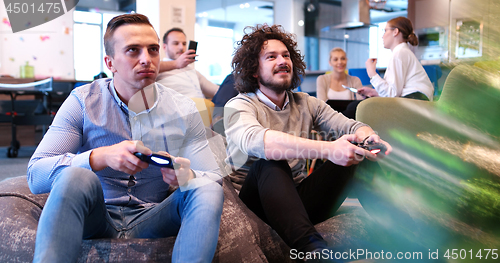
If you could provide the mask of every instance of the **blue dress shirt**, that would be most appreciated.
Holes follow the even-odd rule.
[[[52,124],[37,148],[28,165],[28,182],[31,191],[36,194],[49,192],[53,182],[65,167],[80,167],[91,169],[89,162],[90,153],[95,148],[117,144],[125,140],[140,140],[153,151],[166,150],[173,156],[179,156],[189,159],[196,178],[189,182],[216,181],[221,180],[221,173],[207,142],[204,125],[193,101],[178,93],[157,83],[153,86],[157,100],[145,110],[138,113],[133,112],[117,96],[112,79],[100,79],[88,84],[74,89],[59,109]],[[114,170],[108,167],[96,172],[102,184],[106,204],[119,205],[140,205],[147,206],[159,203],[166,198],[169,185],[164,182],[159,168],[151,165],[135,175],[134,185],[129,187],[130,174]]]

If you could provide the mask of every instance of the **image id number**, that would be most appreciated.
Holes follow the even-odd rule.
[[[448,259],[498,259],[498,249],[479,249],[477,252],[471,249],[470,250],[462,249],[447,249],[444,255],[442,256]]]
[[[61,12],[61,3],[42,3],[39,5],[35,5],[35,3],[27,4],[29,3],[9,3],[6,9],[7,13],[17,13],[15,14],[21,13],[25,14],[30,13],[34,14],[35,13],[44,13],[46,14],[53,13],[57,14]]]

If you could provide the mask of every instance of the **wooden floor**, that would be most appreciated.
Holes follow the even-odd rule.
[[[41,128],[33,125],[23,125],[21,126],[17,126],[16,129],[17,130],[16,135],[17,140],[20,142],[21,147],[26,146],[34,146],[38,144],[41,138],[42,134]],[[11,145],[12,136],[10,123],[0,123],[0,147],[7,147]]]
[[[36,129],[40,131],[35,132],[35,125],[24,125],[16,127],[17,131],[16,134],[17,140],[20,142],[21,146],[34,146],[38,144],[41,138],[41,128]],[[11,124],[2,122],[0,125],[0,147],[9,146],[11,145],[12,136],[11,129]],[[11,110],[10,106],[11,100],[10,96],[5,94],[0,94],[0,102],[3,102],[2,106],[8,106],[7,112]],[[33,100],[35,99],[34,95],[24,95],[16,98],[16,101]],[[19,108],[19,105],[15,106]]]

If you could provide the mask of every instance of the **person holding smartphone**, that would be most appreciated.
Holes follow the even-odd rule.
[[[163,47],[166,56],[160,64],[160,73],[157,78],[157,81],[165,86],[174,90],[190,98],[205,98],[209,99],[213,98],[219,88],[219,86],[211,82],[207,79],[199,72],[194,68],[194,64],[196,56],[196,50],[190,48],[187,51],[187,45],[186,36],[183,30],[179,28],[172,28],[165,33],[163,37]],[[191,43],[195,43],[193,40]]]

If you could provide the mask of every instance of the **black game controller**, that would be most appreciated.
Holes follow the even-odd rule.
[[[147,155],[137,152],[133,154],[140,159],[140,160],[156,166],[163,167],[168,167],[166,168],[174,169],[173,163],[171,158],[163,155],[154,153],[151,155]]]
[[[362,143],[350,142],[353,144],[359,147],[367,150],[374,154],[382,153],[383,155],[387,151],[387,147],[383,144],[376,144],[372,142]]]

